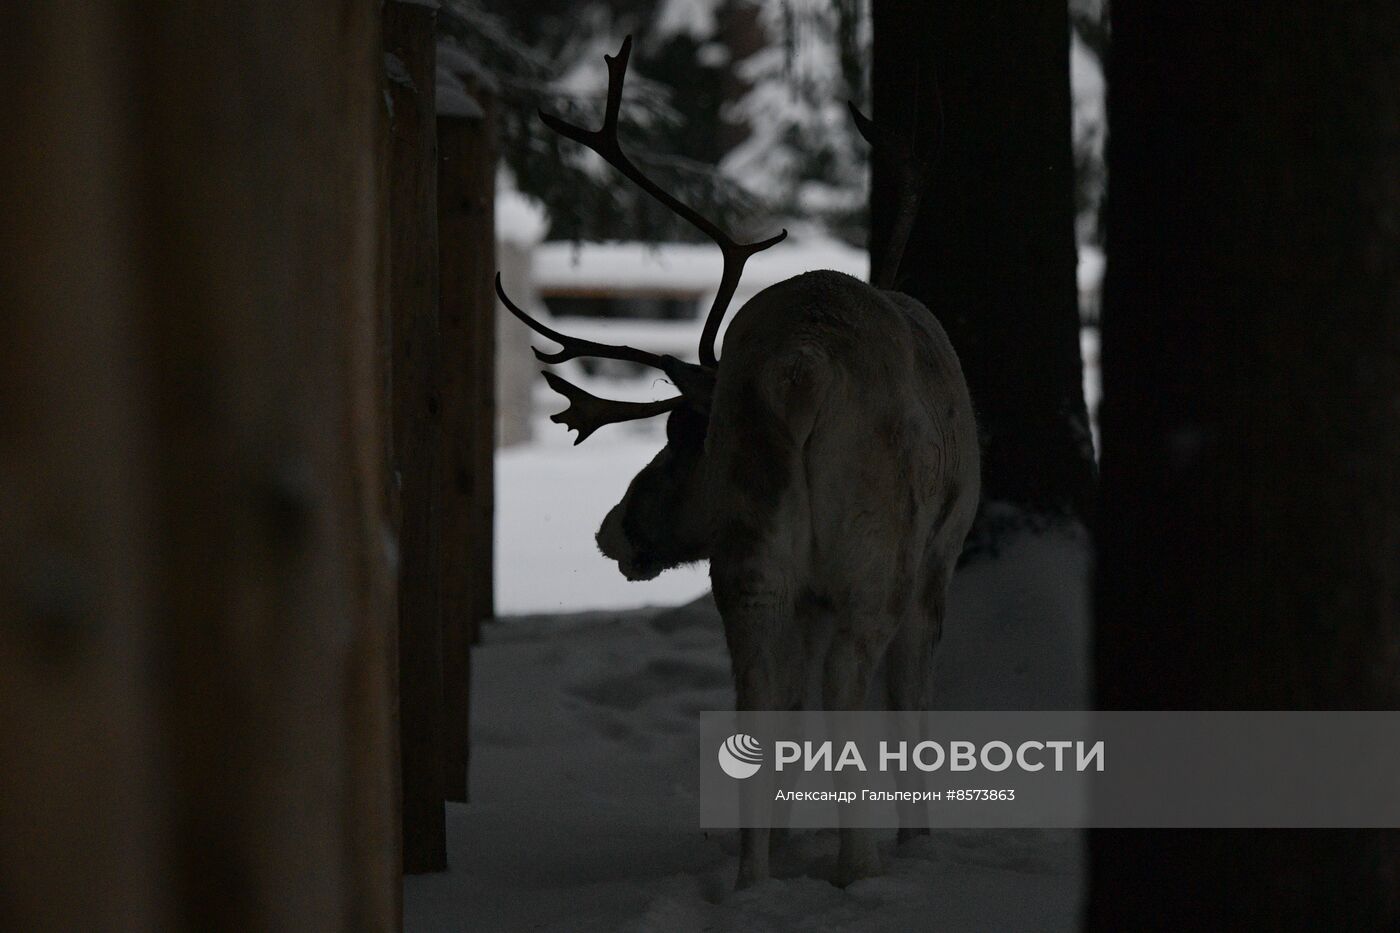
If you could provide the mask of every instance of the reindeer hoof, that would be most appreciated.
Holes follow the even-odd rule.
[[[838,887],[844,888],[857,881],[882,875],[883,870],[877,855],[873,858],[856,860],[843,860],[839,862],[836,875],[832,882]]]
[[[766,874],[761,874],[757,871],[747,870],[741,865],[735,884],[735,891],[742,891],[759,883],[768,879]]]
[[[835,886],[843,889],[857,881],[881,876],[884,872],[878,864],[874,866],[864,866],[853,868],[839,868],[833,882]]]

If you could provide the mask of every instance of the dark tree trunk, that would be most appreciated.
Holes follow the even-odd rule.
[[[946,328],[963,365],[985,440],[983,503],[1007,502],[1030,514],[1087,516],[1092,484],[1092,453],[1082,389],[1074,232],[1074,173],[1071,140],[1068,13],[1062,0],[1013,3],[972,0],[874,0],[873,108],[875,120],[914,130],[918,144],[927,145],[935,135],[941,102],[944,129],[934,174],[904,256],[900,289],[925,303]],[[895,209],[895,179],[877,163],[873,174],[871,256],[882,257]],[[994,531],[985,508],[982,533]]]
[[[1400,709],[1400,229],[1400,5],[1388,0],[1341,4],[1312,0],[1258,10],[1251,5],[1114,0],[1110,78],[1108,254],[1103,317],[1102,510],[1096,660],[1099,703],[1107,708]],[[1393,831],[1245,832],[1098,832],[1093,839],[1090,926],[1098,930],[1390,930],[1400,928],[1400,842]]]
[[[438,289],[435,9],[420,3],[392,0],[384,5],[384,42],[392,107],[390,159],[390,276],[394,465],[398,480],[399,556],[399,701],[404,871],[411,873],[446,869],[444,790],[440,524],[441,474]]]

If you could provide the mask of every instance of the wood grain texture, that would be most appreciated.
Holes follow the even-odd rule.
[[[398,491],[399,565],[398,607],[399,691],[404,871],[414,873],[446,869],[444,790],[441,601],[441,424],[435,84],[435,9],[422,4],[390,1],[384,6],[384,49],[390,64],[391,123],[389,209],[394,467]]]
[[[97,1],[84,4],[40,3],[0,8],[0,73],[9,87],[24,88],[7,109],[7,129],[0,146],[0,308],[0,601],[0,928],[10,930],[73,929],[158,930],[171,924],[171,892],[161,887],[161,851],[169,830],[161,810],[160,769],[156,762],[158,688],[149,677],[156,655],[155,595],[150,589],[151,432],[140,402],[144,365],[134,311],[138,286],[129,236],[137,221],[128,151],[131,129],[119,117],[128,75],[120,52],[121,4]]]
[[[492,510],[494,458],[495,301],[492,284],[495,267],[494,222],[495,151],[489,121],[440,116],[438,209],[441,263],[442,401],[444,461],[442,497],[443,620],[446,778],[448,799],[466,801],[469,739],[470,649],[492,600]]]

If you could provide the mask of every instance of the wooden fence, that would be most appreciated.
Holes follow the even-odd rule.
[[[444,800],[466,798],[468,650],[481,620],[490,616],[490,556],[493,304],[484,284],[494,263],[491,218],[492,149],[486,116],[436,115],[434,9],[418,2],[294,4],[257,0],[218,12],[196,4],[140,11],[114,0],[13,4],[0,13],[1,69],[18,95],[0,151],[0,266],[0,725],[0,929],[394,930],[401,924],[400,872],[445,867]]]

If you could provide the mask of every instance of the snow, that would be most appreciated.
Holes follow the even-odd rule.
[[[561,318],[544,318],[573,337],[609,344],[630,346],[694,361],[698,353],[698,341],[704,324],[700,317],[681,320],[614,319],[572,316]],[[625,385],[600,385],[598,389],[590,388],[592,394],[634,400],[657,398],[662,396],[643,387],[639,395],[630,382]],[[557,345],[543,337],[534,337],[535,344],[553,350]],[[574,376],[566,373],[566,377],[575,382]]]
[[[1077,127],[1081,121],[1094,123],[1101,132],[1105,121],[1105,80],[1099,60],[1075,31],[1071,38],[1071,83],[1074,90],[1074,119]]]
[[[386,76],[389,81],[412,89],[413,83],[406,65],[400,57],[393,53],[387,52],[383,56]]]
[[[658,42],[678,36],[685,35],[698,42],[714,37],[717,29],[716,17],[719,0],[662,0],[649,31],[649,38]]]
[[[499,451],[497,457],[495,574],[497,611],[502,615],[675,604],[690,600],[708,590],[708,568],[703,564],[671,571],[649,582],[629,583],[598,551],[593,538],[607,511],[622,497],[630,480],[664,445],[663,418],[639,425],[614,425],[603,428],[582,445],[572,447],[573,435],[559,425],[542,420],[536,426],[534,443]],[[566,403],[556,396],[547,411],[563,410]],[[589,387],[593,391],[623,398],[623,393]],[[565,377],[582,385],[586,380],[566,371]],[[658,390],[653,397],[669,394]]]
[[[453,40],[443,39],[438,42],[436,50],[436,63],[439,70],[444,69],[459,77],[468,77],[481,86],[495,89],[496,81],[493,72],[471,53]]]
[[[611,29],[602,29],[597,34],[581,36],[571,54],[572,62],[549,83],[549,96],[578,102],[591,102],[598,117],[602,115],[602,107],[609,85],[609,72],[603,65],[604,56],[614,56],[620,51],[622,35],[613,35]],[[633,68],[629,67],[623,89],[623,110],[628,125],[643,128],[662,122],[675,124],[680,117],[669,103],[671,90],[664,84],[650,79]],[[594,125],[594,119],[583,119],[583,124]]]
[[[1086,326],[1080,330],[1080,343],[1083,366],[1083,388],[1087,410],[1090,420],[1091,431],[1096,455],[1100,448],[1097,416],[1102,397],[1102,378],[1100,366],[1100,339],[1098,327]]]
[[[715,245],[678,243],[656,244],[631,242],[595,243],[546,242],[535,253],[533,269],[534,281],[542,293],[603,291],[622,294],[633,290],[672,293],[692,292],[702,296],[707,305],[720,281],[723,258]],[[795,236],[748,259],[733,307],[738,308],[746,297],[781,280],[813,270],[828,269],[845,272],[862,279],[867,278],[869,262],[868,253],[826,236],[811,236],[800,241]]]
[[[436,84],[435,107],[437,115],[463,119],[480,120],[486,115],[480,105],[468,92],[465,85],[455,72],[439,64],[436,70]]]
[[[522,246],[530,246],[539,242],[544,236],[548,226],[548,221],[543,206],[537,201],[513,188],[498,182],[494,209],[495,215],[496,236],[502,241]]]
[[[907,931],[1065,931],[1076,929],[1084,874],[1083,835],[1065,830],[941,830],[896,849],[892,835],[884,842],[885,875],[838,890],[826,881],[834,867],[836,837],[831,831],[794,833],[776,854],[774,879],[740,893],[731,891],[737,867],[737,833],[698,830],[696,722],[700,710],[732,708],[732,688],[720,622],[707,596],[685,607],[516,618],[490,625],[473,656],[472,803],[448,805],[449,872],[405,879],[405,929],[411,933],[511,930],[626,931]],[[1082,531],[1054,530],[1011,542],[997,557],[961,569],[954,581],[944,642],[936,662],[939,708],[1082,708],[1086,701],[1088,555]],[[578,480],[576,517],[606,509],[603,493]],[[535,585],[552,588],[561,576],[552,556],[534,565]],[[551,547],[582,537],[562,516]],[[586,470],[594,470],[638,444],[618,442]],[[524,469],[529,457],[507,458],[502,467]]]
[[[765,44],[732,66],[733,72],[748,86],[742,95],[723,106],[723,119],[747,129],[742,141],[722,157],[720,168],[727,177],[773,208],[806,214],[809,219],[820,219],[828,211],[858,210],[868,197],[867,147],[855,131],[845,101],[865,101],[864,78],[852,76],[855,86],[849,86],[843,68],[838,8],[825,0],[760,0],[755,5]],[[870,23],[868,4],[860,3],[852,44],[856,61],[869,61]],[[812,196],[811,185],[828,188],[841,194]]]
[[[1106,168],[1104,161],[1104,150],[1107,132],[1106,84],[1101,63],[1093,50],[1084,42],[1077,28],[1071,31],[1072,136],[1076,156],[1082,175],[1078,181],[1081,196],[1088,202],[1081,205],[1077,220],[1078,238],[1081,243],[1098,239],[1100,205],[1104,196]],[[1095,6],[1095,0],[1087,0],[1086,6]]]
[[[720,68],[728,65],[731,59],[731,54],[728,47],[719,42],[709,42],[697,48],[696,55],[697,62],[707,68]]]
[[[1106,257],[1102,249],[1090,244],[1081,244],[1078,248],[1077,275],[1078,288],[1081,294],[1098,291],[1101,287],[1106,267]]]

